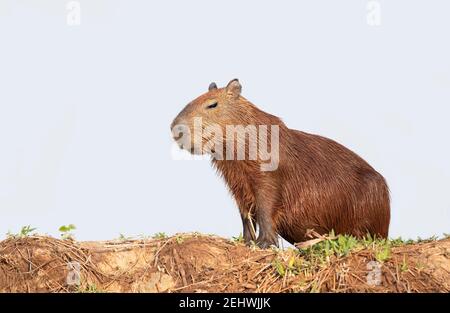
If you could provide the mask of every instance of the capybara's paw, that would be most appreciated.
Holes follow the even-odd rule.
[[[262,249],[267,249],[272,246],[278,247],[277,246],[277,241],[270,238],[266,238],[262,237],[264,238],[258,238],[256,242],[257,245]]]
[[[251,246],[254,242],[255,241],[254,238],[253,239],[251,235],[247,236],[244,235],[244,242],[246,246]]]

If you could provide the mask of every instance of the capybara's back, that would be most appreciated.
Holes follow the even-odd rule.
[[[208,92],[200,96],[185,107],[171,124],[174,137],[183,148],[193,153],[211,153],[213,164],[226,182],[238,205],[242,219],[244,240],[248,242],[255,240],[262,247],[277,244],[277,233],[291,243],[305,241],[308,230],[314,230],[321,234],[326,234],[333,230],[338,234],[349,234],[361,237],[368,234],[379,237],[387,237],[390,219],[390,204],[388,187],[383,177],[358,155],[333,140],[288,128],[279,118],[263,111],[241,96],[241,85],[236,78],[224,88],[218,88],[213,82],[210,86]],[[231,147],[235,156],[237,143],[248,135],[250,141],[253,127],[258,125],[275,126],[278,131],[278,146],[275,167],[266,171],[261,170],[263,161],[259,158],[230,159],[221,157],[229,152],[222,149]],[[186,127],[186,133],[195,132],[195,124],[200,119],[203,124],[196,129],[204,129],[215,124],[213,142],[216,146],[215,151],[205,149],[205,143],[211,143],[211,133],[200,135],[201,141],[190,139],[181,143],[177,137],[183,137],[184,132],[175,131],[180,124]],[[229,126],[239,125],[251,130],[235,142],[235,137],[226,135]],[[250,151],[251,143],[246,142],[246,152]],[[255,233],[256,225],[259,231],[257,239]],[[275,145],[271,143],[273,153]],[[226,143],[222,148],[221,142]]]
[[[369,234],[387,238],[390,218],[390,205],[389,192],[385,179],[360,157],[348,149],[336,142],[327,138],[294,130],[289,130],[289,137],[284,139],[289,148],[283,151],[278,170],[279,179],[282,183],[281,199],[276,216],[277,229],[280,235],[291,243],[304,240],[307,229],[312,229],[324,235],[332,230],[336,233],[353,235],[359,237]]]

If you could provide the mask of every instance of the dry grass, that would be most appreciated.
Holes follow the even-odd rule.
[[[213,236],[194,234],[179,234],[173,237],[144,240],[132,240],[126,239],[103,242],[78,242],[39,236],[27,236],[20,238],[10,238],[0,242],[0,292],[450,292],[450,239],[437,240],[408,244],[397,242],[370,240],[358,241],[350,237],[336,236],[316,238],[299,249],[273,250],[262,250],[255,247],[246,247],[242,243]],[[68,262],[76,262],[80,267],[80,285],[67,284],[67,277],[70,272]],[[379,284],[368,284],[368,277]],[[374,271],[379,266],[379,277]]]

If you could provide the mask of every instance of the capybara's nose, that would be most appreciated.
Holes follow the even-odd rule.
[[[185,129],[185,126],[182,120],[178,118],[176,118],[172,123],[171,125],[171,129],[172,137],[176,140],[180,138],[183,134],[183,130]]]
[[[171,124],[170,128],[173,134],[175,130],[174,128],[178,127],[176,126],[182,124],[179,117],[177,116],[173,121]]]
[[[171,130],[172,136],[174,139],[178,139],[176,138],[177,134],[177,129],[176,131],[177,124],[175,120],[174,120],[171,125]]]

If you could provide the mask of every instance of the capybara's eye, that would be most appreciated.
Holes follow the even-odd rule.
[[[211,109],[217,107],[218,103],[216,102],[207,106],[207,109]]]

